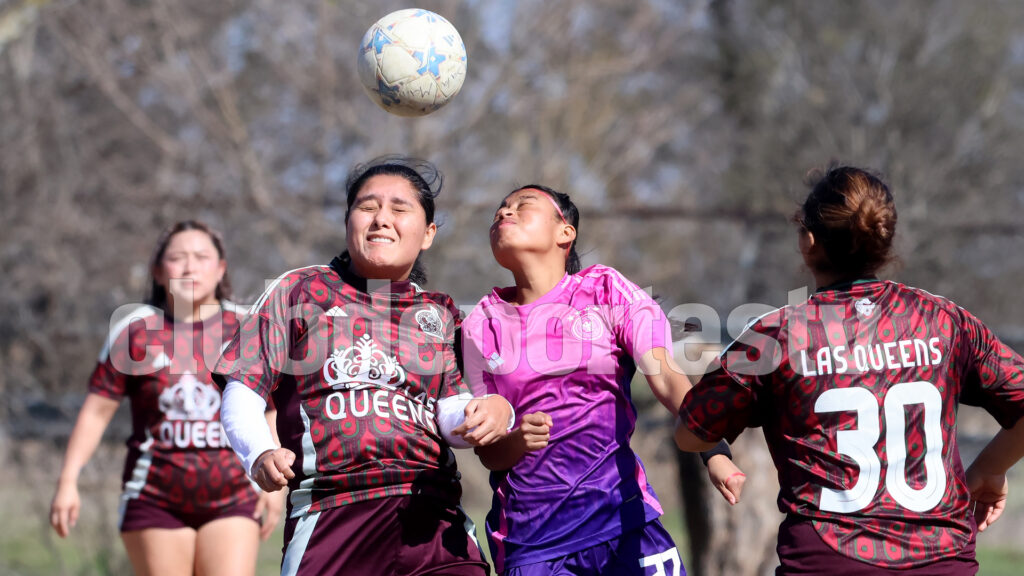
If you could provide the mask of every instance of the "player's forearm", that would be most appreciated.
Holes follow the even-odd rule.
[[[1024,417],[1022,417],[1012,429],[1001,429],[985,447],[971,466],[979,470],[993,474],[1003,474],[1024,457]]]
[[[228,383],[223,395],[221,410],[221,420],[224,431],[232,448],[243,463],[247,473],[251,476],[253,465],[263,453],[274,450],[278,447],[273,437],[266,414],[266,403],[258,394],[239,382],[233,381]]]
[[[501,440],[490,445],[476,448],[475,451],[484,467],[493,471],[499,471],[511,469],[523,456],[527,451],[521,430],[517,428]]]
[[[99,444],[106,428],[116,412],[119,402],[96,394],[89,393],[80,411],[74,428],[69,439],[59,480],[63,482],[77,482],[81,470],[91,458]]]

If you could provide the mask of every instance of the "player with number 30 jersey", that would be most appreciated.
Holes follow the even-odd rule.
[[[890,192],[876,177],[855,168],[832,168],[815,187],[799,216],[801,250],[820,287],[806,302],[777,310],[757,320],[721,354],[719,365],[689,392],[681,408],[677,440],[684,449],[700,448],[699,441],[733,440],[747,427],[763,427],[780,479],[779,507],[788,516],[779,533],[780,574],[840,573],[869,575],[896,568],[912,574],[974,574],[978,568],[974,560],[975,521],[971,498],[978,500],[980,527],[995,519],[1005,498],[1005,470],[1021,456],[1019,416],[1024,412],[1024,360],[996,338],[977,318],[947,299],[902,284],[873,278],[874,271],[887,261],[896,219]],[[985,408],[1005,430],[965,473],[957,445],[957,407],[961,403]]]

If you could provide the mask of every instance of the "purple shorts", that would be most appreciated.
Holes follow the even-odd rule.
[[[970,576],[977,574],[979,566],[975,559],[975,539],[973,538],[959,555],[915,568],[896,570],[877,566],[848,557],[834,550],[824,542],[808,519],[788,515],[780,527],[777,550],[781,564],[776,571],[776,576],[787,576],[833,574],[848,576]]]
[[[127,500],[121,512],[120,525],[120,532],[128,532],[149,529],[168,529],[189,528],[197,530],[206,523],[223,518],[241,516],[249,518],[256,522],[254,516],[256,508],[256,501],[254,500],[226,508],[196,513],[187,513],[167,509],[145,500],[135,498]]]
[[[644,526],[613,539],[569,555],[546,561],[507,568],[501,575],[509,576],[685,576],[686,572],[674,542],[659,520],[655,519]]]
[[[286,519],[281,576],[324,576],[339,575],[382,576],[487,576],[490,567],[483,559],[475,535],[475,527],[460,507],[447,507],[430,498],[419,496],[393,496],[345,505]]]

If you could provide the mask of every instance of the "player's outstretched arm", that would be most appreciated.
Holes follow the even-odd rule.
[[[77,523],[80,507],[80,498],[77,486],[78,478],[81,470],[95,452],[105,430],[115,414],[120,402],[95,393],[89,393],[80,411],[74,428],[70,437],[58,483],[51,505],[50,523],[60,537],[66,537],[71,529]]]
[[[550,440],[550,431],[553,424],[552,418],[544,412],[535,412],[523,415],[520,427],[514,430],[501,440],[490,445],[476,448],[476,452],[484,466],[490,470],[500,471],[512,468],[526,453],[540,450],[547,446]]]
[[[1000,517],[1005,507],[1008,491],[1006,472],[1024,456],[1024,418],[1020,418],[1013,428],[1000,430],[979,455],[966,471],[967,483],[971,496],[979,531],[983,531]]]

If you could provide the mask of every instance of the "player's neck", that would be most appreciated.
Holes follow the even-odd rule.
[[[515,279],[516,291],[514,305],[527,305],[533,303],[552,290],[561,281],[565,274],[564,268],[560,268],[546,263],[539,263],[535,265],[524,265],[512,271]]]
[[[818,271],[813,271],[816,285],[814,289],[819,290],[823,288],[833,286],[841,283],[845,281],[854,281],[861,278],[858,276],[851,276],[847,274],[842,274]]]

